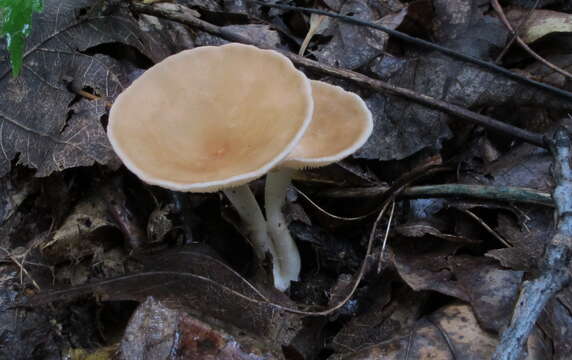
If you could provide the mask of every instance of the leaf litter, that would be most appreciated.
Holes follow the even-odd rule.
[[[375,118],[374,136],[352,159],[319,170],[298,174],[295,185],[305,196],[291,193],[286,211],[293,236],[300,246],[304,266],[301,279],[285,295],[272,290],[264,264],[257,264],[247,243],[229,222],[232,217],[219,195],[187,195],[185,224],[172,195],[143,184],[119,167],[103,130],[109,106],[117,95],[148,66],[186,47],[223,44],[227,39],[162,18],[135,13],[127,5],[109,1],[45,1],[44,13],[34,15],[34,26],[26,46],[21,77],[11,78],[6,48],[1,48],[0,85],[4,91],[0,108],[0,140],[2,145],[0,195],[1,232],[0,273],[0,316],[10,320],[18,310],[23,322],[2,321],[0,354],[9,350],[13,359],[60,358],[58,354],[106,352],[110,345],[126,358],[267,358],[272,359],[489,358],[498,344],[499,334],[510,320],[521,282],[534,276],[553,228],[550,207],[458,198],[398,200],[385,251],[381,252],[388,220],[381,220],[371,238],[373,247],[366,256],[369,232],[384,195],[361,197],[357,190],[394,184],[404,174],[428,164],[444,162],[454,164],[456,171],[430,174],[416,180],[424,185],[455,183],[530,188],[549,193],[553,188],[549,153],[491,130],[457,121],[454,117],[395,95],[373,91],[342,78],[307,75],[337,84],[363,95]],[[308,44],[305,57],[352,70],[501,119],[518,126],[541,133],[564,123],[571,104],[550,94],[458,60],[404,42],[376,30],[325,18]],[[460,52],[492,62],[512,36],[484,2],[432,0],[433,14],[424,12],[428,4],[394,2],[383,8],[377,1],[348,1],[320,2],[321,7],[426,38]],[[192,15],[267,46],[297,53],[313,19],[294,12],[261,7],[242,1],[180,1],[148,5]],[[571,293],[567,287],[550,302],[528,341],[526,358],[564,359],[569,352]],[[526,74],[550,76],[524,55],[509,47],[501,65]],[[353,186],[353,198],[332,198],[326,190],[347,191]],[[325,316],[307,316],[339,304],[343,305]],[[567,81],[556,77],[552,84],[567,88]],[[560,49],[559,57],[564,64],[570,55]],[[557,51],[548,40],[538,46]],[[357,275],[363,275],[362,281],[351,291]]]

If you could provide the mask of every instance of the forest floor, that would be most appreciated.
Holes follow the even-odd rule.
[[[570,170],[568,129],[572,129],[572,3],[564,0],[410,0],[289,0],[285,1],[211,0],[144,1],[96,0],[44,0],[42,12],[34,13],[19,76],[13,76],[5,40],[0,40],[0,239],[0,360],[63,359],[274,359],[303,360],[430,359],[570,359],[572,347],[572,287],[568,286],[570,273],[572,174]],[[302,259],[301,278],[282,293],[272,286],[270,259],[257,261],[237,212],[222,193],[179,193],[144,183],[121,164],[106,135],[109,111],[118,95],[151,66],[185,49],[229,43],[238,42],[281,51],[309,78],[337,85],[362,97],[374,118],[373,134],[352,156],[325,167],[295,172],[284,210]],[[264,196],[264,177],[249,184],[260,203]],[[328,12],[310,13],[296,6]]]

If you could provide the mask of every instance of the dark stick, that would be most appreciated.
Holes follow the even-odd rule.
[[[122,190],[121,178],[116,176],[102,186],[102,194],[107,204],[108,210],[111,214],[120,230],[123,234],[131,249],[139,249],[147,240],[146,234],[138,224],[132,212],[127,208],[125,195]]]
[[[502,59],[514,42],[519,35],[523,26],[530,18],[533,13],[537,8],[541,0],[536,0],[532,7],[528,11],[526,17],[522,20],[520,22],[512,33],[512,36],[496,59],[495,58],[495,63],[500,63]]]
[[[538,277],[524,282],[509,326],[502,334],[501,339],[492,360],[518,360],[530,333],[540,314],[549,300],[566,285],[570,283],[571,277],[568,269],[572,243],[572,170],[570,166],[571,139],[565,128],[561,128],[556,131],[551,148],[554,157],[553,172],[556,186],[552,196],[556,206],[557,228],[555,235],[551,238],[546,248],[540,274]]]
[[[425,95],[417,93],[411,90],[395,86],[383,81],[371,78],[359,73],[326,65],[282,50],[274,49],[282,53],[298,65],[317,72],[351,81],[362,86],[375,90],[403,97],[418,103],[438,110],[461,119],[473,122],[493,130],[541,147],[546,147],[543,136],[502,122],[490,117],[473,112],[465,108]],[[230,41],[256,45],[262,48],[268,48],[261,44],[257,44],[250,39],[199,19],[184,12],[134,2],[130,4],[132,11],[148,14],[178,22],[198,29]]]
[[[455,197],[521,203],[526,203],[552,207],[554,204],[549,193],[542,192],[529,188],[502,186],[468,185],[469,184],[441,184],[439,185],[414,186],[406,189],[399,195],[399,198],[446,198]],[[386,186],[377,186],[373,187],[351,188],[338,188],[323,190],[317,193],[318,196],[343,199],[346,198],[374,198],[378,197],[390,188]]]
[[[547,84],[529,79],[497,65],[477,58],[460,53],[456,51],[425,40],[408,35],[399,31],[388,28],[380,25],[365,21],[349,16],[342,15],[318,9],[307,8],[278,4],[269,4],[259,1],[251,1],[261,6],[321,15],[338,19],[345,22],[376,29],[384,32],[398,39],[412,43],[418,46],[438,51],[453,58],[465,61],[504,75],[509,78],[538,88],[572,101],[572,93]]]

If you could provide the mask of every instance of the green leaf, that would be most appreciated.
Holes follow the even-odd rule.
[[[41,12],[43,7],[42,0],[0,0],[0,35],[5,36],[7,43],[7,47],[10,54],[10,62],[12,66],[13,75],[16,76],[20,73],[22,65],[25,46],[25,40],[31,31],[32,16],[33,12]]]

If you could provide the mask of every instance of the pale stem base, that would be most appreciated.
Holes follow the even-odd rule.
[[[275,259],[281,270],[281,277],[284,284],[285,288],[289,287],[291,281],[298,281],[301,267],[301,262],[299,252],[295,243],[290,234],[282,209],[286,201],[286,195],[294,170],[286,168],[273,171],[267,174],[265,192],[265,206],[268,228],[269,233],[275,250],[277,255]]]
[[[270,238],[268,232],[267,223],[257,202],[251,190],[247,184],[234,188],[223,190],[224,193],[239,214],[248,231],[249,237],[256,255],[261,260],[265,260],[267,253],[271,254],[274,280],[274,286],[278,289],[282,291],[287,289],[289,282],[284,282],[280,262],[276,260],[278,256],[273,243]]]

